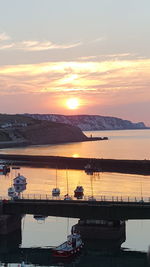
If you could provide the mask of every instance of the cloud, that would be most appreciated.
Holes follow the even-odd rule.
[[[107,40],[106,36],[102,36],[100,37],[99,37],[91,41],[90,43],[97,43]]]
[[[6,41],[11,39],[10,36],[8,36],[5,32],[1,32],[3,33],[0,33],[0,41]]]
[[[43,42],[31,40],[25,40],[27,41],[17,42],[10,42],[3,44],[0,45],[0,50],[14,50],[31,51],[42,51],[56,49],[68,49],[76,47],[81,45],[83,43],[79,42],[67,44],[58,44],[48,41],[43,41]],[[8,39],[3,39],[7,37],[3,35],[1,35],[1,39],[2,37],[4,42],[4,40],[10,40]]]
[[[87,62],[49,62],[38,64],[31,64],[0,67],[0,94],[2,95],[13,94],[42,94],[46,92],[60,95],[76,93],[85,97],[94,97],[111,101],[118,101],[121,103],[124,101],[137,101],[150,99],[150,92],[149,88],[150,82],[150,59],[144,60],[121,60],[115,61],[111,60],[107,61]]]

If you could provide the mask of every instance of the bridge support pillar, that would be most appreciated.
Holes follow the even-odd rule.
[[[6,235],[11,233],[19,229],[21,229],[21,216],[13,215],[0,215],[0,235]]]
[[[116,221],[96,220],[90,220],[86,219],[88,220],[79,220],[77,224],[72,227],[72,230],[79,231],[82,237],[82,238],[85,242],[85,244],[91,245],[92,248],[96,246],[98,248],[109,249],[119,249],[122,243],[126,241],[125,222],[123,221]]]

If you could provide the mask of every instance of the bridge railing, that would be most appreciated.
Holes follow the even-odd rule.
[[[99,195],[95,195],[93,196],[84,196],[83,199],[78,199],[81,201],[87,201],[92,200],[106,202],[135,202],[144,202],[149,203],[150,201],[150,197],[144,197],[122,196],[111,196]],[[20,199],[35,200],[64,200],[64,196],[54,197],[48,194],[20,194],[18,198]],[[6,196],[2,196],[1,195],[0,200],[7,200],[11,199],[10,197]],[[73,196],[71,196],[72,200],[76,201],[77,199]]]

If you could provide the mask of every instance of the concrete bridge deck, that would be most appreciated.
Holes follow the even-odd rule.
[[[149,199],[146,201],[130,201],[132,202],[124,201],[112,201],[100,200],[96,201],[78,200],[62,200],[36,199],[28,199],[6,200],[1,200],[0,205],[0,214],[4,214],[4,215],[8,214],[13,215],[30,214],[51,216],[64,217],[78,218],[83,219],[94,219],[115,220],[122,220],[145,219],[150,219],[150,204]]]

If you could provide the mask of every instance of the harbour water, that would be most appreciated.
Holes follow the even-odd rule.
[[[51,195],[51,191],[55,186],[57,174],[57,181],[63,197],[67,192],[67,183],[66,176],[68,176],[69,194],[73,195],[73,192],[77,185],[83,185],[85,196],[90,196],[93,192],[94,196],[119,197],[128,197],[133,198],[150,197],[150,176],[122,174],[116,173],[102,173],[93,176],[87,175],[84,171],[70,170],[69,169],[59,170],[54,169],[21,167],[21,170],[13,170],[6,176],[1,175],[0,195],[4,197],[7,193],[8,188],[12,183],[13,178],[17,175],[18,171],[27,178],[27,187],[23,194],[27,196],[29,194],[36,195]],[[103,141],[88,142],[64,144],[59,145],[34,146],[26,148],[2,149],[0,153],[28,154],[51,155],[81,157],[111,158],[130,159],[150,159],[150,153],[149,149],[150,139],[150,130],[130,130],[122,131],[85,132],[89,136],[108,136],[109,140]],[[20,240],[20,248],[48,248],[59,244],[65,241],[67,236],[70,232],[72,226],[78,222],[79,219],[48,217],[44,220],[38,221],[34,219],[30,214],[22,218],[22,240]],[[121,247],[123,252],[128,256],[126,259],[126,265],[122,265],[121,260],[119,266],[128,266],[132,265],[128,253],[129,251],[135,253],[135,261],[139,255],[144,255],[144,262],[140,259],[137,266],[148,266],[148,262],[146,256],[150,242],[150,220],[126,221],[126,240]],[[105,257],[102,254],[102,250],[94,246],[92,252],[96,251],[93,259],[93,254],[82,255],[72,262],[66,263],[63,262],[61,266],[92,266],[85,261],[90,257],[91,260],[95,259],[95,265],[92,263],[93,266],[116,266],[116,263],[112,255]],[[19,261],[9,265],[18,267]],[[60,266],[60,264],[50,264],[47,266]],[[102,264],[96,263],[98,256]],[[36,266],[31,264],[27,264],[27,266]],[[27,258],[22,260],[28,262]],[[13,254],[10,250],[9,255]],[[140,265],[140,262],[146,265]]]

